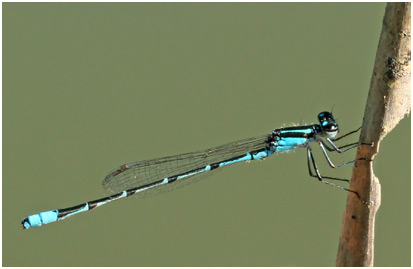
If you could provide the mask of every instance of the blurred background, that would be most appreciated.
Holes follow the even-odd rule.
[[[160,157],[208,148],[236,140],[267,133],[273,129],[294,124],[315,124],[318,112],[332,109],[343,134],[361,125],[386,3],[307,3],[99,3],[3,3],[3,266],[334,266],[347,193],[320,183],[308,176],[305,150],[274,156],[263,162],[235,165],[187,187],[149,198],[124,200],[61,222],[26,231],[21,230],[20,221],[29,215],[42,211],[67,207],[102,197],[101,181],[107,173],[122,163]],[[408,116],[383,141],[374,163],[375,173],[382,185],[382,203],[376,219],[375,266],[411,266],[410,134],[411,124]],[[328,167],[320,150],[315,148],[317,162],[323,174],[350,178],[352,166],[335,171]],[[355,151],[342,156],[330,155],[336,164],[354,159]],[[342,143],[358,141],[357,134]]]

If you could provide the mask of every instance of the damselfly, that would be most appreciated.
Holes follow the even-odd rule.
[[[335,139],[339,131],[339,127],[330,112],[321,112],[318,116],[319,124],[281,128],[273,130],[270,134],[263,135],[230,143],[213,148],[205,150],[156,159],[124,164],[109,173],[103,181],[103,187],[114,194],[97,200],[91,201],[72,207],[43,212],[29,216],[22,221],[23,228],[28,229],[64,219],[82,212],[88,211],[116,200],[136,195],[144,195],[168,191],[196,181],[202,175],[208,174],[216,170],[236,163],[248,161],[261,160],[278,152],[284,152],[300,148],[306,148],[308,168],[310,176],[317,178],[321,182],[354,193],[362,200],[357,192],[331,182],[325,179],[345,181],[349,180],[321,175],[317,167],[310,144],[312,142],[318,143],[331,168],[338,168],[362,159],[353,160],[339,165],[333,165],[326,151],[342,153],[359,146],[359,142],[337,147],[334,142],[358,131],[360,128]]]

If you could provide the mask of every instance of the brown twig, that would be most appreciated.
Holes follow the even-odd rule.
[[[411,93],[411,27],[410,23],[411,13],[411,3],[388,3],[386,7],[380,39],[376,56],[360,138],[360,143],[367,143],[373,146],[361,145],[358,149],[357,158],[363,158],[370,161],[359,160],[354,167],[351,182],[350,189],[357,191],[360,196],[367,204],[363,203],[355,194],[349,193],[344,215],[336,263],[337,266],[373,266],[374,256],[374,238],[375,216],[381,202],[380,184],[378,178],[374,176],[372,162],[379,149],[380,142],[398,123],[411,109],[410,97]]]

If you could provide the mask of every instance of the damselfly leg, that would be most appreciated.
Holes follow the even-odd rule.
[[[334,151],[341,154],[359,146],[362,143],[353,143],[338,147],[333,142],[341,139],[357,132],[361,129],[361,127],[344,135],[336,139],[325,138],[332,147],[331,149],[323,139],[319,138],[317,141],[330,167],[335,168],[339,168],[344,166],[350,164],[354,163],[360,160],[366,160],[365,158],[361,158],[346,162],[338,165],[334,165],[328,155],[326,149],[331,152]],[[349,184],[350,180],[335,177],[325,176],[321,175],[316,164],[314,156],[310,145],[307,145],[307,160],[308,168],[310,176],[316,178],[323,183],[327,184],[334,187],[356,194],[359,199],[364,203],[366,203],[360,196],[357,192],[350,189],[333,183],[325,180],[326,179],[348,182]],[[348,147],[345,151],[340,149]],[[313,171],[314,168],[315,174]]]
[[[367,202],[362,199],[358,192],[342,186],[333,183],[325,180],[323,179],[327,179],[336,180],[349,182],[349,180],[325,176],[321,176],[315,162],[313,154],[310,146],[308,146],[307,149],[307,156],[309,173],[311,177],[315,177],[319,179],[319,181],[328,185],[347,191],[355,194],[363,204],[367,204]],[[311,168],[312,165],[314,169],[316,173],[317,174],[314,174]]]

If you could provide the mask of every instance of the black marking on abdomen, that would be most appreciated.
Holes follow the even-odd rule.
[[[165,179],[160,179],[160,180],[149,183],[145,185],[142,185],[138,187],[126,190],[127,195],[126,196],[128,197],[133,195],[139,191],[140,190],[152,187],[156,185],[159,185]]]
[[[211,166],[211,170],[213,170],[220,167],[219,166],[219,165],[221,162],[217,163],[216,163],[209,165]]]
[[[179,175],[175,175],[175,176],[168,177],[168,184],[173,182],[177,180],[178,176]]]
[[[88,202],[89,206],[89,210],[91,210],[97,207],[99,203],[106,202],[119,198],[124,195],[124,192],[120,192],[110,196],[96,200]]]
[[[123,191],[110,196],[95,200],[75,206],[68,208],[62,209],[58,209],[58,219],[62,218],[73,213],[79,213],[79,211],[87,207],[87,211],[91,210],[97,207],[101,203],[107,203],[113,200],[134,195],[141,190],[143,190],[159,185],[172,183],[179,179],[177,177],[184,176],[190,174],[195,174],[205,172],[209,170],[205,170],[208,165],[195,169],[176,175],[167,178],[167,183],[163,183],[165,179],[164,178],[141,186]],[[215,163],[209,165],[210,167],[210,171],[219,168],[221,163],[235,161],[241,158],[246,156],[247,152],[246,154],[241,155]],[[112,173],[111,176],[115,176],[129,169],[128,165],[123,165]],[[261,151],[262,149],[258,150],[249,152],[251,156],[251,160],[253,160],[253,154]]]
[[[88,203],[85,203],[75,206],[63,209],[59,209],[58,212],[58,219],[64,217],[69,214],[76,212],[85,207],[89,204]]]

